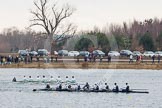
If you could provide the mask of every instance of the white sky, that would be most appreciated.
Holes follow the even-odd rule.
[[[140,20],[140,21],[145,19],[146,18],[152,18],[157,17],[161,19],[162,17],[162,0],[57,0],[60,4],[64,3],[68,3],[77,9],[75,13],[72,17],[72,22],[76,24],[77,25],[79,30],[88,30],[93,29],[94,26],[98,26],[101,28],[106,25],[111,23],[120,24],[124,21],[129,22],[133,20],[134,19]],[[1,0],[0,7],[0,30],[1,32],[4,28],[8,28],[14,26],[18,27],[19,29],[23,29],[28,26],[30,24],[29,20],[31,17],[30,11],[33,7],[33,0]]]

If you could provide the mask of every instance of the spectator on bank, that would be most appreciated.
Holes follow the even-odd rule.
[[[136,57],[136,61],[138,64],[139,60],[139,57],[141,57],[137,55]]]
[[[144,63],[143,62],[143,56],[141,54],[139,57],[140,62]]]
[[[96,62],[96,57],[97,56],[93,55],[93,62]]]
[[[25,64],[27,64],[27,56],[25,56],[24,59]]]
[[[30,56],[30,61],[32,64],[33,60],[33,56]]]
[[[7,58],[7,64],[11,64],[12,60],[12,58],[10,54]]]
[[[133,55],[131,54],[129,59],[129,63],[133,62]]]
[[[158,55],[158,63],[160,63],[160,59],[161,59],[160,55]]]
[[[0,55],[0,64],[2,63],[1,59],[2,60]]]
[[[47,63],[47,59],[48,58],[44,57],[44,63]]]
[[[36,60],[37,58],[37,62],[39,62],[39,56],[37,56]]]
[[[86,55],[84,57],[84,62],[87,62],[87,58],[88,59]]]
[[[55,61],[58,62],[58,55],[55,56]],[[52,59],[52,61],[53,61],[53,60]]]
[[[152,64],[156,62],[154,61],[155,59],[155,55],[153,55],[152,58]]]
[[[19,58],[20,57],[16,56],[15,61],[15,63],[18,63],[19,62]]]
[[[103,56],[100,56],[100,62],[102,62]]]
[[[92,54],[90,53],[88,56],[89,58],[90,63],[92,59]]]
[[[2,60],[2,64],[6,64],[6,57],[3,57]]]
[[[112,62],[111,61],[111,57],[112,56],[108,55],[108,63]]]

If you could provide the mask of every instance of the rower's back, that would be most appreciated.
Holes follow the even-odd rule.
[[[126,92],[129,92],[130,89],[128,83],[126,83]]]
[[[16,82],[17,81],[15,77],[14,77],[12,81],[12,82]]]
[[[76,81],[74,77],[75,76],[72,76],[71,83],[76,83]]]

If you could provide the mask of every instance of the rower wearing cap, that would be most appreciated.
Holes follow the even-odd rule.
[[[114,86],[113,91],[115,92],[119,92],[119,88],[117,84],[118,83],[114,83],[115,88]]]

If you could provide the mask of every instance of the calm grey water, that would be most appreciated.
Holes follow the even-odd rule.
[[[0,69],[0,108],[162,108],[162,101],[161,103],[162,97],[162,70],[106,70],[102,69],[98,70],[94,70],[68,69]],[[14,76],[19,80],[23,80],[23,75],[27,76],[31,75],[34,79],[37,75],[41,76],[45,75],[48,79],[52,75],[55,79],[59,74],[63,81],[66,75],[70,77],[74,75],[78,82],[88,82],[91,84],[102,82],[107,82],[112,89],[113,83],[116,82],[118,83],[119,87],[124,87],[126,82],[128,82],[131,88],[137,89],[141,88],[142,89],[148,89],[150,93],[148,94],[125,94],[117,93],[119,94],[111,93],[85,93],[53,92],[32,92],[32,89],[37,88],[44,88],[46,84],[26,83],[12,83],[11,81]]]

